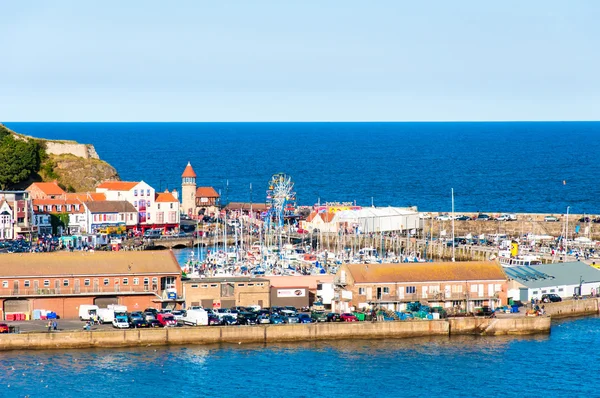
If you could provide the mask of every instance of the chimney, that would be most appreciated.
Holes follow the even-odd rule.
[[[178,193],[176,189],[173,189],[172,194],[176,200],[179,200],[178,195]]]

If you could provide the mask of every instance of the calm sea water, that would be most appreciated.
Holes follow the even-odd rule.
[[[262,396],[285,397],[362,397],[367,396],[388,397],[461,396],[484,397],[595,397],[599,396],[600,376],[595,369],[600,360],[600,317],[555,322],[550,336],[524,337],[474,337],[422,338],[399,340],[363,340],[263,345],[228,345],[28,352],[0,352],[0,397],[120,397],[124,396],[233,397]]]
[[[269,176],[283,171],[293,177],[299,204],[311,205],[319,201],[355,201],[360,205],[395,206],[416,205],[425,211],[447,211],[451,209],[451,187],[455,190],[456,211],[550,212],[565,213],[568,205],[571,213],[599,213],[600,185],[595,181],[600,172],[600,122],[539,123],[7,123],[8,127],[22,133],[44,138],[67,139],[94,144],[101,158],[115,166],[124,180],[143,180],[158,188],[181,188],[180,175],[189,160],[198,174],[198,185],[210,185],[221,191],[224,200],[264,202]]]

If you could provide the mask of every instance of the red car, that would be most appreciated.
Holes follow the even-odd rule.
[[[297,230],[297,233],[300,234],[308,234],[309,232],[308,230],[302,229],[301,228]]]
[[[8,325],[4,323],[0,323],[0,333],[8,333],[9,331],[9,327]]]
[[[340,317],[341,321],[348,322],[357,322],[358,320],[356,316],[350,313],[342,313]]]
[[[157,319],[160,324],[164,327],[173,327],[177,325],[177,322],[172,314],[168,313],[158,313],[157,315]]]

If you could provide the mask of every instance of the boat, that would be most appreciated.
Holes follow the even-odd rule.
[[[523,255],[511,256],[510,250],[501,250],[498,254],[498,260],[500,264],[504,267],[528,266],[533,265],[538,265],[542,264],[540,257],[535,255]]]

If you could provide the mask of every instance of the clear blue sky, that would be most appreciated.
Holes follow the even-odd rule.
[[[218,1],[18,1],[0,0],[0,121],[328,121],[561,120],[600,120],[600,1],[517,0],[491,1],[386,1],[260,0]]]

